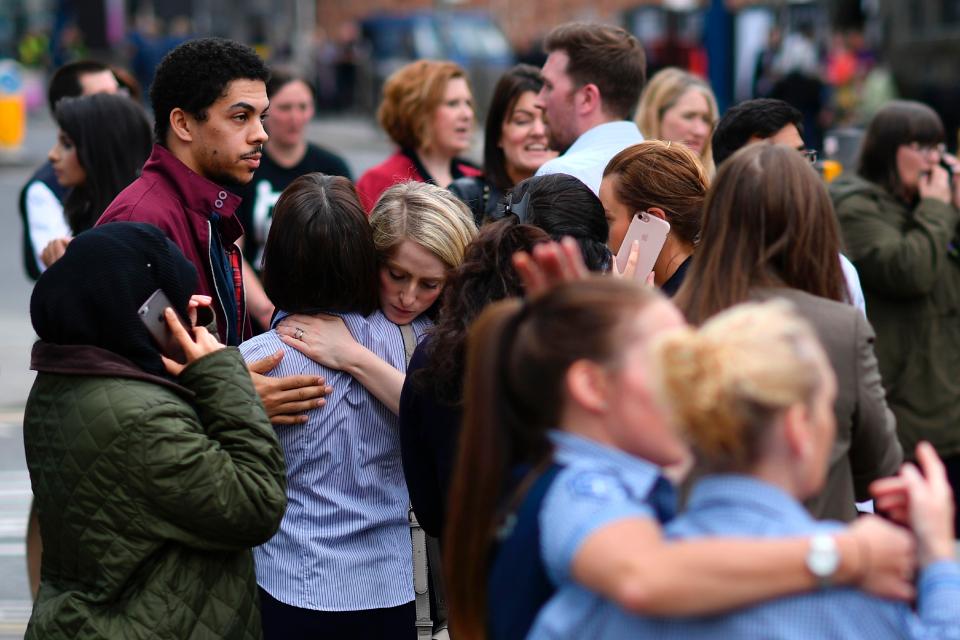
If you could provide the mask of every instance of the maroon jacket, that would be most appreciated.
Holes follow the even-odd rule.
[[[241,201],[239,197],[192,171],[167,149],[155,144],[153,150],[144,166],[140,177],[123,190],[108,207],[98,221],[97,226],[111,222],[124,221],[148,223],[158,227],[182,250],[186,258],[196,267],[199,277],[197,293],[212,296],[220,340],[226,342],[226,322],[225,311],[217,293],[210,256],[211,226],[210,216],[214,213],[220,214],[221,244],[227,252],[239,254],[239,250],[234,243],[243,233],[242,226],[235,216],[235,212]],[[242,340],[251,336],[251,325],[247,320],[241,285],[241,306],[237,332]]]

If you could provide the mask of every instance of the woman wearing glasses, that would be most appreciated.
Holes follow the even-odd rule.
[[[956,166],[956,160],[943,154],[944,128],[939,116],[930,108],[917,102],[893,101],[880,110],[870,124],[864,138],[857,175],[843,176],[830,186],[850,260],[859,271],[867,303],[868,316],[877,334],[876,349],[888,401],[896,416],[899,436],[905,452],[913,452],[918,441],[930,440],[944,460],[956,495],[960,482],[960,340],[960,260],[957,241],[960,191],[941,161]]]

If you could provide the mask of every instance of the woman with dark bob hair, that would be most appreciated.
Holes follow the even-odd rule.
[[[475,119],[472,94],[466,73],[459,65],[448,61],[419,60],[402,67],[388,78],[383,87],[383,98],[377,114],[380,125],[398,148],[395,153],[363,174],[355,184],[365,210],[371,211],[382,193],[396,183],[410,181],[429,182],[445,188],[460,177],[481,175],[479,169],[460,157],[471,145]]]
[[[48,156],[60,185],[70,190],[65,200],[62,219],[27,220],[29,238],[38,261],[38,267],[41,272],[60,257],[71,238],[92,227],[113,199],[137,177],[152,148],[152,136],[150,123],[142,107],[127,96],[107,94],[96,94],[84,96],[63,98],[57,103],[54,114],[59,130],[57,140]]]
[[[241,344],[240,351],[251,362],[282,349],[283,361],[269,375],[309,374],[328,380],[332,392],[309,413],[306,424],[277,429],[287,465],[287,493],[291,504],[275,537],[254,551],[266,638],[331,637],[395,638],[415,636],[415,613],[407,493],[401,466],[397,418],[352,375],[320,365],[282,341],[274,330]],[[347,179],[314,173],[298,178],[284,190],[276,205],[264,252],[263,281],[266,293],[277,306],[273,327],[290,314],[338,315],[357,342],[398,371],[406,369],[404,342],[396,326],[378,308],[378,265],[373,233],[352,184]]]
[[[930,441],[943,459],[956,495],[960,495],[960,369],[960,324],[955,317],[960,305],[960,255],[957,232],[960,219],[960,185],[940,163],[958,166],[954,157],[944,154],[944,127],[937,113],[919,102],[892,101],[878,111],[868,127],[862,145],[857,175],[842,175],[830,188],[849,256],[859,272],[867,304],[867,314],[877,333],[877,354],[889,403],[897,419],[897,431],[905,451],[913,452],[918,441]]]
[[[843,274],[836,256],[839,250],[839,232],[831,203],[822,180],[800,154],[784,145],[757,144],[743,148],[721,166],[705,205],[700,242],[687,278],[675,300],[690,322],[697,324],[738,303],[753,299],[787,298],[816,329],[838,378],[838,392],[834,409],[837,428],[825,488],[809,498],[806,506],[818,518],[850,521],[857,516],[855,502],[870,499],[868,486],[871,481],[896,473],[903,456],[896,434],[896,423],[886,404],[874,347],[874,332],[860,311],[846,302]]]
[[[471,210],[478,225],[494,213],[503,195],[515,184],[534,175],[538,167],[558,154],[548,148],[548,131],[543,112],[536,100],[543,83],[539,70],[533,66],[521,64],[514,67],[502,76],[495,87],[485,126],[483,166],[484,176],[458,178],[450,186],[450,190],[464,201]]]

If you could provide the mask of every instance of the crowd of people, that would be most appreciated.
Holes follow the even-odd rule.
[[[709,83],[680,69],[666,68],[647,80],[643,46],[616,26],[569,22],[549,32],[543,69],[520,64],[500,78],[487,112],[482,168],[466,159],[476,124],[468,73],[454,62],[421,60],[400,68],[386,81],[377,119],[397,150],[354,180],[344,158],[305,139],[315,100],[308,81],[287,69],[269,69],[250,47],[220,38],[191,39],[170,51],[156,67],[149,90],[154,125],[109,68],[90,61],[63,66],[50,83],[50,106],[60,130],[56,144],[21,195],[25,268],[37,280],[31,299],[36,379],[24,416],[25,448],[35,498],[29,556],[39,567],[28,638],[580,638],[960,638],[960,572],[955,547],[960,479],[960,308],[960,188],[938,114],[918,102],[893,101],[882,107],[867,128],[859,165],[828,186],[815,168],[800,110],[777,98],[751,99],[720,114]],[[646,274],[631,227],[639,219],[670,227]]]

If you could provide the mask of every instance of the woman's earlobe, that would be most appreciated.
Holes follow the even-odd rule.
[[[646,211],[648,214],[656,217],[662,220],[666,220],[666,215],[663,209],[656,207],[649,207]]]
[[[585,360],[580,360],[572,364],[565,375],[565,385],[570,398],[586,410],[593,412],[604,412],[608,409],[607,385],[602,368],[595,363]]]

